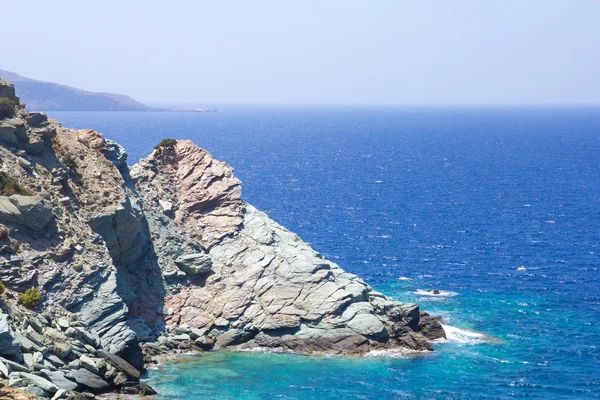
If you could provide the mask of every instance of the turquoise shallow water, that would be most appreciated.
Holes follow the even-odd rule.
[[[600,257],[600,110],[568,108],[539,109],[309,108],[221,108],[217,114],[146,113],[52,113],[67,126],[94,128],[125,145],[133,161],[145,155],[164,137],[189,138],[234,166],[243,183],[244,197],[309,242],[326,257],[364,278],[373,287],[400,300],[419,303],[423,309],[443,316],[451,334],[448,341],[435,344],[435,353],[418,356],[347,358],[305,357],[287,354],[218,352],[163,365],[148,376],[166,399],[283,399],[518,398],[600,398]],[[448,297],[430,297],[424,292],[435,288],[456,294]],[[487,333],[486,337],[474,336],[468,330]]]

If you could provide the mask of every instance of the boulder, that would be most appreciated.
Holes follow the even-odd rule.
[[[15,135],[17,128],[13,125],[6,123],[0,123],[0,142],[14,146],[18,145],[17,135]]]
[[[94,373],[100,375],[101,371],[100,371],[105,365],[105,361],[102,359],[93,358],[89,356],[85,355],[84,355],[80,357],[81,366],[89,371]]]
[[[113,162],[114,165],[119,169],[126,167],[127,153],[123,147],[116,142],[112,140],[106,139],[106,148],[105,153],[108,159]]]
[[[40,154],[44,149],[44,145],[45,147],[44,141],[37,135],[31,135],[29,138],[28,142],[23,145],[24,148],[27,153],[31,155],[35,155]]]
[[[177,267],[189,275],[194,275],[205,274],[211,271],[212,263],[212,259],[208,254],[202,253],[195,253],[178,257],[175,261]]]
[[[2,362],[8,367],[10,371],[26,372],[30,372],[30,369],[26,366],[18,363],[14,361],[9,360],[2,357],[0,357],[0,362]]]
[[[0,355],[5,356],[12,357],[17,356],[17,358],[21,358],[21,344],[16,337],[14,332],[8,320],[9,316],[6,314],[0,314]]]
[[[97,350],[97,356],[104,359],[113,366],[120,371],[126,374],[127,376],[136,380],[139,380],[140,376],[140,371],[133,366],[122,358],[114,354],[109,353],[104,350]]]
[[[127,381],[127,376],[122,372],[118,372],[115,377],[113,381],[113,382],[116,386],[120,386],[124,385]]]
[[[0,196],[0,221],[7,222],[14,222],[34,231],[42,231],[48,224],[54,220],[54,216],[50,207],[44,199],[37,195],[33,196],[14,195],[10,196]]]
[[[71,374],[74,380],[79,384],[95,391],[99,391],[109,389],[111,385],[99,376],[85,369],[77,369],[75,370],[71,370]]]
[[[36,386],[47,392],[52,393],[57,393],[58,387],[53,383],[48,380],[36,375],[29,373],[25,372],[21,372],[20,375],[23,380],[28,383]]]
[[[60,371],[51,371],[47,369],[42,369],[40,372],[59,389],[69,390],[74,390],[77,388],[77,384],[65,376],[64,372]]]
[[[54,345],[54,353],[59,357],[62,359],[66,359],[70,356],[73,349],[72,345],[66,342],[55,342]]]
[[[27,123],[32,127],[38,127],[48,122],[48,119],[46,114],[42,112],[29,112],[26,118]]]
[[[8,98],[17,104],[21,104],[19,102],[19,97],[16,96],[14,85],[5,80],[1,78],[0,79],[0,97],[4,97]]]

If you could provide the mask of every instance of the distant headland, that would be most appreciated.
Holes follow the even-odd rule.
[[[153,107],[140,102],[126,95],[109,93],[92,92],[54,83],[27,78],[16,73],[0,69],[0,78],[13,82],[20,95],[22,103],[27,104],[27,108],[33,111],[169,111],[192,112],[215,112],[215,109],[204,107],[169,108],[159,107]]]

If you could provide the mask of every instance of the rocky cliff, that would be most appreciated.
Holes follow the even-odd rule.
[[[427,341],[446,336],[438,320],[420,311],[417,305],[397,302],[374,290],[357,276],[345,272],[337,265],[325,259],[298,237],[241,199],[241,183],[227,164],[213,159],[210,154],[189,141],[163,141],[150,156],[129,169],[124,149],[93,131],[67,129],[44,115],[22,109],[11,85],[0,79],[0,97],[10,98],[16,106],[10,117],[0,120],[0,278],[6,287],[0,303],[0,371],[13,387],[22,387],[39,397],[67,398],[77,391],[101,392],[115,389],[128,393],[152,393],[152,389],[139,381],[140,370],[160,354],[183,350],[207,350],[227,347],[246,348],[274,348],[306,353],[364,354],[374,349],[432,350]],[[29,304],[23,294],[34,289],[42,296],[38,304]]]

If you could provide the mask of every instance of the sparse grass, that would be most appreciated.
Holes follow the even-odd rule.
[[[0,99],[0,120],[14,116],[15,112],[15,103],[11,100],[9,98],[3,97],[1,98]]]
[[[5,291],[5,284],[4,286],[3,282],[0,281],[0,295],[4,293]]]
[[[72,171],[75,172],[77,167],[77,162],[73,156],[69,155],[68,155],[63,158],[62,163],[66,166]]]
[[[38,305],[41,298],[41,294],[38,290],[34,288],[30,288],[25,291],[25,293],[19,295],[18,298],[19,302],[26,307],[30,308],[34,308]]]
[[[9,196],[16,194],[27,196],[31,196],[32,194],[30,191],[21,185],[13,178],[9,176],[4,172],[0,172],[0,195]]]
[[[167,152],[173,152],[177,143],[177,140],[171,138],[167,138],[162,140],[159,144],[155,146],[155,149],[162,153]]]

